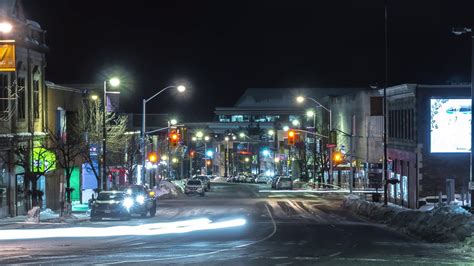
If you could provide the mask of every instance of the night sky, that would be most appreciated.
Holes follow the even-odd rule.
[[[141,112],[141,98],[150,96],[167,85],[185,82],[190,89],[186,97],[179,97],[170,92],[152,101],[148,106],[149,112],[164,112],[178,114],[183,121],[207,121],[212,119],[215,106],[232,106],[246,88],[294,88],[323,86],[334,87],[367,87],[372,84],[384,84],[384,0],[326,1],[204,1],[154,1],[136,0],[132,1],[92,0],[73,1],[55,0],[23,0],[26,16],[37,21],[47,30],[47,42],[50,48],[46,78],[58,84],[100,82],[108,75],[119,73],[126,82],[121,99],[122,107],[126,112]],[[389,84],[410,83],[441,84],[469,82],[471,45],[468,36],[456,36],[450,33],[453,26],[471,26],[473,21],[474,1],[441,0],[388,0]]]

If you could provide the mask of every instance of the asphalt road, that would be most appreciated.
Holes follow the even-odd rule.
[[[443,244],[430,244],[413,239],[383,226],[372,224],[354,217],[340,207],[343,195],[278,192],[272,193],[258,192],[262,189],[268,189],[268,185],[212,183],[212,189],[205,197],[193,196],[184,196],[177,199],[159,201],[157,216],[153,218],[144,218],[136,217],[129,221],[118,221],[86,222],[65,226],[65,230],[84,232],[92,228],[104,231],[111,228],[117,228],[117,232],[124,232],[124,226],[136,227],[201,218],[206,218],[214,222],[226,221],[242,217],[247,221],[246,225],[227,228],[171,233],[167,232],[151,235],[135,235],[96,237],[58,237],[24,240],[0,240],[0,264],[17,263],[28,264],[185,264],[230,265],[313,265],[318,264],[341,265],[408,265],[427,264],[432,265],[474,263],[474,258],[455,252],[452,246]],[[44,231],[55,226],[47,226],[34,230]],[[18,230],[18,235],[23,235],[26,231]]]

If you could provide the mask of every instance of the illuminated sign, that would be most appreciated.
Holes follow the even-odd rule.
[[[14,41],[0,41],[0,72],[12,72],[16,71],[15,47]]]
[[[431,99],[431,146],[431,153],[469,153],[471,150],[471,99],[445,99]]]
[[[37,148],[33,148],[33,170],[36,172],[48,172],[56,169],[56,155],[52,152],[44,148],[38,147]]]

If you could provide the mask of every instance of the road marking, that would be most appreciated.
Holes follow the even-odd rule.
[[[102,263],[105,265],[126,264],[129,263],[140,263],[147,262],[162,261],[176,259],[181,259],[197,257],[216,254],[219,253],[236,249],[249,246],[254,245],[267,240],[272,237],[276,233],[277,229],[277,226],[275,221],[267,204],[265,206],[270,217],[273,225],[273,229],[272,233],[271,233],[262,239],[245,244],[223,249],[210,252],[196,254],[179,256],[172,256],[164,258],[151,259],[137,260],[121,261],[106,263]]]
[[[334,257],[339,255],[343,253],[341,252],[337,252],[328,256],[330,257]]]

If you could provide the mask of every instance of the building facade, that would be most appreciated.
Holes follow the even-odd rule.
[[[15,162],[15,154],[18,154],[18,147],[23,147],[30,150],[38,142],[42,142],[46,135],[45,110],[45,77],[46,59],[45,55],[48,50],[45,40],[45,32],[38,23],[25,18],[20,1],[2,0],[0,4],[0,17],[13,25],[13,30],[10,34],[1,36],[3,40],[14,40],[16,47],[16,72],[0,72],[0,150],[0,155],[2,159],[0,183],[0,216],[23,214],[27,211],[28,202],[24,202],[29,189],[24,186],[24,178],[25,169]],[[40,189],[44,183],[40,183]]]

